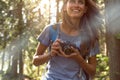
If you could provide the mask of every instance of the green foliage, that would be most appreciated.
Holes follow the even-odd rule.
[[[115,35],[116,38],[120,40],[120,33],[119,33]]]
[[[95,80],[105,80],[109,79],[109,71],[108,60],[108,56],[107,56],[103,54],[99,54],[98,56],[97,54],[97,62],[98,60],[97,68],[96,73],[97,71]]]

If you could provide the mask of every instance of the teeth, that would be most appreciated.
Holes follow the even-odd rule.
[[[75,12],[79,12],[79,10],[72,10]]]

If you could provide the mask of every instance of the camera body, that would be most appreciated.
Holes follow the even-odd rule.
[[[78,49],[75,44],[70,43],[72,42],[67,41],[64,41],[60,42],[60,45],[65,54],[68,55],[72,54],[74,52],[72,48],[70,47],[76,48],[74,49]]]

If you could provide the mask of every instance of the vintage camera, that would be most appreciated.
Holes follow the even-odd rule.
[[[73,44],[68,41],[64,41],[60,42],[60,45],[62,49],[65,53],[67,55],[69,55],[74,52],[72,48],[71,47],[78,49],[75,44]]]

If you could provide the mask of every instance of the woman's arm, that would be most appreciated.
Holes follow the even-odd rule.
[[[61,56],[68,58],[71,58],[75,60],[83,69],[88,75],[89,73],[89,76],[94,77],[96,72],[96,68],[97,62],[96,57],[96,53],[99,53],[98,47],[97,43],[96,45],[91,51],[91,55],[93,56],[89,56],[88,61],[85,60],[82,56],[81,54],[80,56],[80,51],[79,50],[72,47],[70,48],[73,49],[74,52],[69,55],[67,55],[63,52],[65,51],[62,51],[61,47],[59,50],[61,54]]]
[[[55,40],[51,46],[51,50],[50,53],[46,54],[44,54],[46,49],[47,49],[47,46],[44,45],[39,43],[37,47],[36,53],[35,54],[33,58],[33,64],[37,66],[44,64],[44,63],[49,61],[51,58],[52,57],[57,56],[57,54],[59,54],[58,48],[59,50],[59,47],[60,49],[59,44],[57,39],[56,42]]]
[[[82,67],[84,71],[92,77],[94,77],[94,76],[96,72],[96,66],[97,62],[96,59],[96,55],[89,57],[88,62],[86,62],[86,60],[81,56],[79,51],[78,50],[73,48],[73,49],[75,52],[69,55],[66,55],[60,48],[61,56],[63,56],[67,58],[72,58],[73,59]]]
[[[88,59],[88,64],[86,61],[83,57],[80,56],[82,55],[78,55],[78,57],[77,55],[75,59],[78,63],[79,64],[80,64],[84,71],[92,77],[94,77],[96,72],[96,65],[97,63],[96,56],[93,56]]]
[[[50,54],[44,54],[44,53],[47,48],[48,47],[44,45],[39,43],[37,47],[35,55],[33,57],[33,64],[36,66],[42,65],[43,64],[47,62],[49,62],[47,61],[51,58]]]

